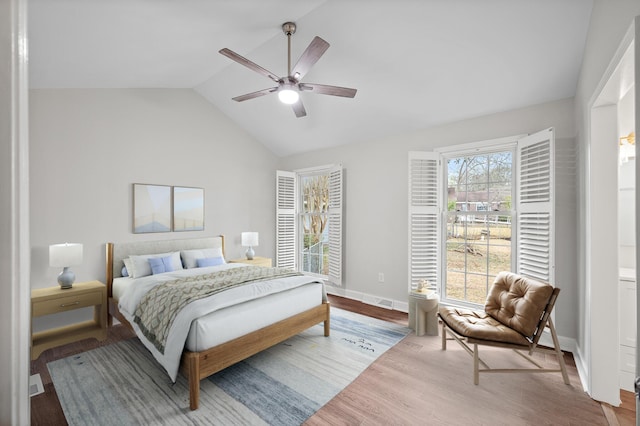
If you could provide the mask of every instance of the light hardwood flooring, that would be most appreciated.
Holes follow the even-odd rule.
[[[572,386],[564,385],[559,374],[518,375],[514,374],[481,376],[480,386],[473,385],[471,357],[454,342],[450,342],[446,351],[440,350],[440,338],[435,336],[416,336],[412,333],[384,354],[353,382],[307,421],[306,425],[376,425],[380,424],[409,425],[515,424],[584,425],[615,425],[630,426],[635,424],[635,402],[632,392],[622,392],[622,407],[603,407],[588,397],[582,390],[572,357],[566,355]],[[67,425],[46,366],[48,362],[121,340],[133,337],[133,333],[122,325],[110,328],[107,341],[85,340],[45,351],[37,360],[31,362],[31,374],[41,373],[46,393],[31,398],[31,421],[33,425]],[[404,325],[408,323],[407,314],[385,309],[330,295],[330,300],[333,306]],[[503,356],[502,351],[487,358],[494,362],[513,362],[511,357]]]
[[[616,425],[628,426],[635,425],[635,401],[632,392],[621,392],[622,407],[603,407],[583,392],[573,358],[569,353],[565,357],[571,381],[570,387],[564,384],[560,374],[501,374],[481,375],[479,386],[473,384],[472,358],[455,342],[448,342],[446,351],[441,351],[441,338],[437,336],[417,336],[412,333],[384,354],[353,382],[308,420],[305,425],[380,425],[384,424],[423,425]],[[330,302],[334,306],[405,325],[408,324],[407,314],[375,307],[347,299],[333,297]],[[521,362],[518,356],[504,349],[484,350],[480,354],[493,367]],[[549,356],[550,365],[555,365],[555,356]]]

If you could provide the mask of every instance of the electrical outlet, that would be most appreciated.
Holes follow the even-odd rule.
[[[378,281],[381,283],[385,282],[384,281],[384,273],[380,272],[379,271],[378,277]]]

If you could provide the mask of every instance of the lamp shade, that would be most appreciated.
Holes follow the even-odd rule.
[[[83,245],[76,243],[67,243],[63,244],[49,245],[49,256],[50,266],[59,267],[66,267],[81,264],[83,259]]]
[[[259,233],[257,232],[242,232],[241,235],[241,245],[244,246],[248,246],[250,247],[259,245]]]
[[[254,255],[255,253],[252,247],[258,246],[259,236],[258,232],[241,232],[241,245],[249,247],[245,253],[248,260],[253,260]]]

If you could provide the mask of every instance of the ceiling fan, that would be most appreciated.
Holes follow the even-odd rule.
[[[282,29],[288,40],[288,76],[280,77],[225,47],[219,53],[260,74],[269,78],[278,84],[276,87],[269,88],[232,98],[234,101],[240,102],[277,92],[280,100],[286,104],[291,104],[296,117],[306,117],[306,111],[298,93],[305,91],[321,94],[353,98],[356,93],[357,89],[311,83],[302,83],[301,80],[331,45],[317,35],[303,53],[296,64],[291,69],[291,37],[296,31],[295,23],[287,22],[282,25]]]

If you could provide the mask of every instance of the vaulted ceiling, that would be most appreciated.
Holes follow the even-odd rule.
[[[570,97],[575,94],[592,6],[591,0],[239,0],[29,0],[30,88],[192,88],[277,155],[283,156],[404,133],[441,124]],[[288,20],[297,23],[297,31],[292,37],[292,60],[293,64],[316,34],[332,45],[302,81],[356,88],[358,92],[354,99],[306,93],[301,94],[308,116],[297,119],[289,106],[280,103],[275,94],[238,103],[230,98],[274,86],[272,81],[217,53],[225,46],[280,76],[287,75],[287,40],[280,26]]]

